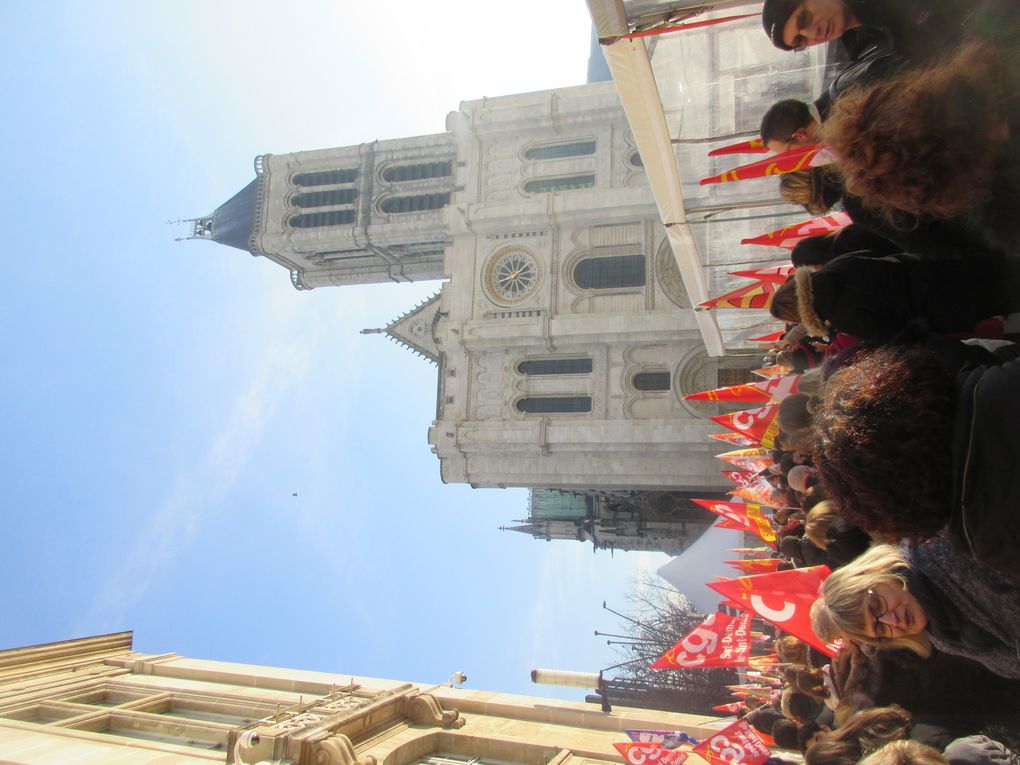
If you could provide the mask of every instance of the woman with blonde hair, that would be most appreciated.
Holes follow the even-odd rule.
[[[812,625],[818,636],[827,641],[841,637],[872,649],[906,648],[922,657],[931,656],[933,649],[975,660],[1002,677],[1020,678],[1020,581],[986,567],[971,558],[954,554],[946,540],[939,538],[925,544],[875,545],[861,556],[831,574],[822,585],[821,597],[811,608]]]

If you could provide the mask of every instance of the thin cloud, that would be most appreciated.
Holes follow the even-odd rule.
[[[169,493],[152,516],[117,572],[107,581],[76,628],[78,633],[117,629],[123,625],[130,610],[143,599],[152,585],[187,546],[204,521],[221,507],[223,496],[240,477],[262,439],[266,427],[291,389],[307,375],[313,343],[296,348],[281,339],[264,354],[248,385],[236,398],[225,420],[213,437],[203,458],[192,471],[178,476]]]

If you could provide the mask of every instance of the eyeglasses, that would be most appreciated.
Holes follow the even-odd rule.
[[[797,15],[795,19],[796,29],[797,33],[792,42],[790,47],[795,51],[799,52],[804,50],[807,46],[807,40],[802,32],[808,28],[812,22],[813,18],[811,11],[807,9],[802,9]]]
[[[886,600],[880,595],[873,590],[868,589],[866,599],[866,608],[868,616],[875,621],[872,622],[872,631],[875,637],[880,640],[888,639],[893,637],[893,630],[891,626],[880,621],[880,619],[888,613],[888,606]]]

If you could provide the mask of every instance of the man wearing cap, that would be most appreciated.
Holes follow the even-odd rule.
[[[776,47],[785,50],[798,50],[815,45],[842,39],[853,60],[861,49],[857,39],[866,40],[868,46],[873,46],[877,40],[882,40],[890,51],[901,57],[916,61],[931,57],[941,49],[960,43],[963,36],[963,22],[974,7],[971,3],[954,0],[766,0],[762,12],[763,29]]]

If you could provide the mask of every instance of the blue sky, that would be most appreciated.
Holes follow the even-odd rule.
[[[0,565],[0,645],[7,647],[130,628],[139,650],[436,682],[464,669],[472,687],[540,694],[527,675],[534,666],[594,671],[616,659],[591,630],[615,631],[615,619],[599,609],[603,598],[620,607],[637,567],[665,563],[666,556],[598,553],[576,542],[545,543],[495,529],[526,512],[524,490],[476,490],[443,483],[425,438],[435,402],[435,368],[380,336],[360,336],[360,328],[381,326],[438,289],[438,283],[294,291],[283,268],[209,242],[173,242],[180,232],[165,221],[208,213],[253,178],[253,156],[443,131],[445,117],[461,100],[582,83],[590,29],[584,3],[522,0],[509,7],[461,1],[365,3],[174,2],[4,3],[0,14],[7,36],[0,58],[7,109],[0,131],[7,152],[1,192],[8,222],[7,268],[2,285],[2,491],[6,546]]]

